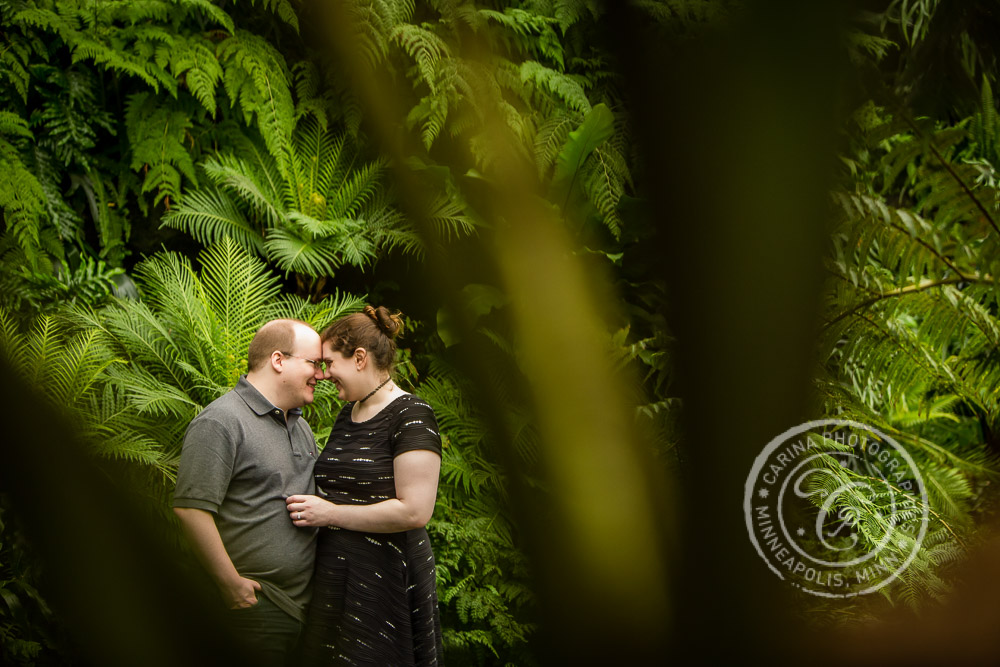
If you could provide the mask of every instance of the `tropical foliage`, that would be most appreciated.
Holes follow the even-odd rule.
[[[444,641],[450,656],[461,664],[488,664],[501,658],[505,663],[524,664],[530,659],[524,648],[535,627],[532,612],[533,599],[527,561],[518,548],[517,534],[508,505],[506,475],[490,454],[490,440],[483,420],[465,397],[471,392],[469,387],[460,388],[456,374],[439,368],[437,374],[421,383],[420,392],[433,405],[444,437],[442,483],[434,518],[427,530],[435,541],[436,568],[443,593],[439,600],[445,626]]]
[[[817,384],[827,414],[876,426],[905,446],[915,459],[927,489],[930,520],[927,535],[915,561],[883,595],[915,606],[948,590],[946,571],[979,540],[975,518],[989,498],[985,493],[997,474],[997,348],[998,318],[996,280],[1000,229],[997,225],[997,182],[993,179],[995,102],[990,81],[996,76],[987,53],[978,48],[971,31],[960,37],[975,56],[964,61],[964,80],[982,79],[979,99],[953,98],[964,118],[956,123],[919,117],[920,87],[910,89],[910,100],[902,94],[905,73],[897,90],[883,84],[870,90],[846,129],[851,142],[841,185],[832,195],[839,222],[833,233],[827,265],[829,275],[822,354],[827,361]],[[886,14],[885,35],[915,48],[903,58],[909,68],[934,31],[927,32],[938,3],[893,3]],[[847,493],[838,507],[858,517],[855,527],[865,544],[872,545],[897,528],[867,519],[885,511],[885,485],[874,493]],[[899,558],[906,551],[905,542],[885,551],[883,565]],[[839,466],[832,468],[842,484],[849,485],[852,475]]]
[[[261,262],[250,256],[228,237],[200,254],[201,271],[195,271],[189,259],[177,253],[160,253],[138,265],[134,271],[142,299],[118,299],[97,310],[85,305],[68,308],[58,316],[39,316],[25,334],[20,332],[7,312],[0,310],[0,349],[11,366],[34,385],[43,388],[53,404],[68,409],[78,422],[78,434],[95,448],[95,454],[129,461],[152,474],[162,498],[166,497],[175,474],[183,433],[191,419],[207,404],[230,389],[246,369],[246,351],[253,334],[262,323],[277,317],[292,317],[319,325],[360,308],[364,302],[358,297],[336,294],[315,305],[293,295],[279,295],[279,281]],[[318,434],[331,426],[334,409],[330,392],[320,390],[311,417]]]
[[[250,160],[229,154],[207,159],[202,166],[214,188],[189,192],[164,219],[165,223],[188,231],[200,242],[209,244],[229,235],[283,269],[310,276],[332,276],[344,263],[361,267],[374,259],[378,245],[386,240],[399,241],[384,232],[402,224],[402,215],[392,208],[381,180],[386,165],[380,161],[356,166],[357,150],[348,143],[346,134],[335,135],[312,118],[304,119],[285,152],[285,168],[263,147],[247,142],[234,146]],[[411,233],[411,245],[419,242]]]

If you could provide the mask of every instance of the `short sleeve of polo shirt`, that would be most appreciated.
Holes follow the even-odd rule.
[[[216,513],[225,497],[233,471],[236,454],[236,444],[229,429],[215,419],[202,417],[192,421],[185,435],[173,503],[174,507],[196,508]]]
[[[429,450],[441,455],[442,447],[437,423],[432,408],[427,403],[420,399],[408,401],[409,405],[399,416],[392,438],[392,457],[396,456],[407,451],[420,450]]]

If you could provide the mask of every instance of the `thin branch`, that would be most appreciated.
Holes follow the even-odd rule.
[[[944,382],[962,399],[975,404],[971,397],[975,397],[975,391],[970,391],[968,387],[963,384],[964,378],[955,376],[951,368],[943,363],[943,370],[934,364],[926,354],[922,358],[916,354],[914,348],[905,346],[886,329],[865,315],[858,315],[864,320],[881,333],[904,354],[912,359],[915,364],[923,369],[926,374],[935,377]],[[924,351],[918,341],[917,346],[920,351]]]
[[[943,263],[949,267],[956,275],[962,275],[962,273],[949,259],[940,253],[932,246],[922,239],[912,234],[903,227],[895,223],[888,223],[891,227],[900,231],[924,247]]]
[[[954,277],[936,280],[926,280],[921,282],[885,292],[864,301],[837,316],[824,324],[824,328],[828,328],[842,319],[851,315],[880,301],[923,291],[940,286],[965,282],[972,283],[993,283],[994,279],[990,276],[969,276],[960,274]]]
[[[945,169],[960,186],[966,194],[974,203],[984,217],[1000,238],[1000,228],[987,209],[979,200],[962,178],[956,172],[950,162],[945,159],[937,148],[934,143],[933,136],[928,139],[928,147],[940,163]],[[915,122],[910,118],[909,114],[903,114],[904,122],[911,127],[915,134],[922,136],[926,136],[917,126]]]

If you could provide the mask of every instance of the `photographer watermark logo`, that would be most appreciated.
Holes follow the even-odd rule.
[[[840,420],[819,420],[796,426],[772,440],[757,457],[745,485],[744,508],[749,535],[760,556],[778,576],[805,591],[820,596],[842,598],[874,592],[892,581],[912,562],[928,529],[927,493],[920,474],[909,454],[894,440],[866,424]],[[859,529],[859,522],[864,522],[864,536]],[[856,517],[854,508],[863,508]]]

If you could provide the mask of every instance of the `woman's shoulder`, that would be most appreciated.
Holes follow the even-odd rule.
[[[433,409],[426,401],[417,395],[407,394],[395,400],[393,407],[394,413],[392,432],[392,444],[394,456],[409,450],[420,449],[428,449],[441,455],[441,439],[437,422]]]
[[[393,401],[388,407],[394,414],[399,415],[406,413],[429,413],[433,414],[433,409],[428,402],[416,394],[408,393],[404,393]]]
[[[406,430],[415,426],[430,426],[436,433],[437,429],[436,417],[432,407],[426,400],[414,394],[405,394],[395,400],[391,406],[393,427],[394,431]]]

